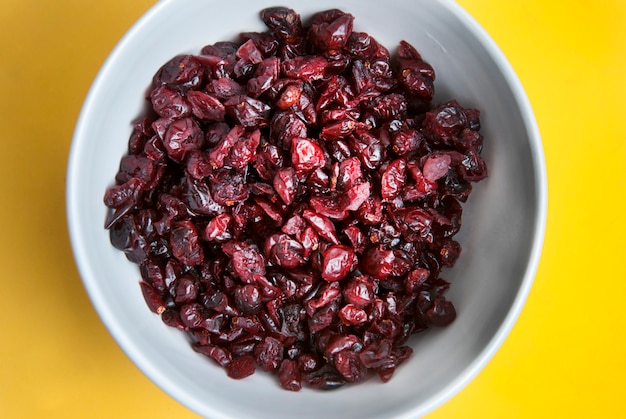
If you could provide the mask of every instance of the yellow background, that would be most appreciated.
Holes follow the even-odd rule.
[[[524,1],[458,0],[495,39],[516,70],[534,107],[543,139],[549,179],[549,210],[545,243],[538,274],[527,303],[509,338],[486,368],[454,398],[427,418],[611,418],[626,415],[626,230],[625,226],[626,186],[626,0],[528,0]],[[109,52],[134,21],[153,4],[155,0],[58,1],[0,0],[0,282],[1,319],[0,358],[0,418],[197,418],[146,379],[123,354],[101,324],[85,292],[72,259],[65,218],[64,187],[67,157],[74,125],[87,90]]]

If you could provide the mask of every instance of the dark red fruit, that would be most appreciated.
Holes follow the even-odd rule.
[[[105,222],[112,245],[140,267],[140,289],[149,309],[160,316],[164,323],[187,334],[194,350],[218,363],[231,378],[242,379],[260,369],[276,375],[281,388],[298,392],[303,385],[324,390],[362,381],[373,375],[386,383],[413,351],[405,344],[414,333],[450,324],[457,315],[453,304],[444,296],[450,285],[441,275],[454,265],[461,254],[461,244],[453,238],[461,228],[462,203],[468,199],[474,183],[487,177],[478,109],[464,109],[456,100],[433,104],[435,72],[412,45],[402,40],[394,56],[366,32],[353,32],[354,16],[335,8],[313,14],[304,27],[299,13],[286,7],[270,7],[259,13],[267,31],[241,33],[239,39],[206,45],[197,55],[178,55],[155,72],[147,97],[148,110],[132,123],[127,152],[102,200],[109,209]]]
[[[235,359],[229,363],[226,367],[227,375],[234,379],[242,379],[253,374],[256,368],[255,361],[254,357],[250,355],[245,355],[241,357],[236,359]]]

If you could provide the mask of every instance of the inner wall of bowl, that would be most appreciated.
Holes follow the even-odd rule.
[[[393,51],[402,38],[414,44],[437,71],[437,100],[456,99],[467,107],[481,108],[485,141],[484,156],[489,166],[490,177],[477,185],[465,208],[462,232],[457,236],[464,249],[455,267],[443,276],[453,283],[449,296],[455,303],[459,316],[451,326],[414,339],[415,356],[399,368],[391,382],[383,385],[376,380],[330,392],[306,390],[296,394],[281,390],[273,377],[260,372],[242,381],[231,380],[213,363],[192,351],[183,335],[167,327],[146,308],[137,283],[140,279],[138,269],[109,244],[108,234],[102,228],[105,212],[101,197],[114,178],[121,156],[125,153],[132,120],[142,109],[145,91],[155,71],[172,56],[185,52],[197,53],[203,45],[235,37],[239,31],[263,30],[257,11],[276,3],[265,1],[222,2],[198,0],[178,0],[159,3],[128,34],[113,53],[94,84],[78,124],[70,162],[68,199],[71,231],[76,258],[87,289],[104,323],[130,358],[164,390],[190,408],[207,417],[248,417],[289,418],[339,417],[344,418],[412,417],[423,414],[453,395],[488,358],[486,349],[495,339],[522,285],[533,241],[537,194],[532,153],[525,124],[513,93],[493,58],[446,1],[317,1],[314,5],[293,0],[280,2],[297,10],[304,17],[319,10],[337,7],[355,14],[355,30],[368,32]]]

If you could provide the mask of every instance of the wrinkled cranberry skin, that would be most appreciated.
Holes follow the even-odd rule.
[[[170,245],[174,255],[182,264],[192,266],[198,265],[202,263],[204,259],[204,252],[200,240],[198,232],[194,224],[189,221],[181,221],[174,224],[170,235]]]
[[[323,261],[321,274],[322,278],[329,282],[339,281],[346,277],[355,266],[357,261],[355,253],[350,247],[343,245],[335,245],[330,247],[324,252],[322,257]]]
[[[146,96],[147,111],[133,121],[126,154],[102,200],[109,209],[105,222],[112,245],[140,267],[139,287],[146,304],[167,325],[187,334],[193,350],[217,363],[232,379],[244,379],[259,369],[274,374],[283,390],[298,391],[304,386],[326,390],[376,377],[386,383],[413,351],[406,343],[412,335],[433,327],[445,327],[456,319],[456,307],[444,296],[451,285],[441,277],[459,260],[462,245],[453,238],[461,228],[462,204],[468,199],[474,184],[489,175],[481,153],[483,145],[479,110],[465,108],[455,100],[433,104],[435,71],[413,46],[402,40],[393,55],[367,33],[353,31],[354,16],[337,9],[321,10],[302,23],[299,13],[286,7],[269,7],[259,13],[267,31],[241,33],[237,41],[223,41],[204,46],[197,55],[175,55],[155,73]]]
[[[242,379],[253,374],[256,368],[254,357],[249,355],[245,355],[230,362],[226,367],[226,369],[228,376],[234,379]]]
[[[189,153],[202,147],[204,139],[201,129],[193,119],[189,118],[184,118],[172,123],[168,128],[163,139],[163,143],[167,151],[169,157],[173,160],[181,163]]]

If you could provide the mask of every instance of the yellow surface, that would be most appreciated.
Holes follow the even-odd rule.
[[[518,323],[496,356],[471,384],[427,418],[613,418],[625,414],[626,392],[626,257],[624,211],[626,204],[626,124],[626,2],[622,0],[528,0],[524,1],[458,0],[494,38],[516,69],[533,105],[543,138],[549,179],[549,212],[545,245],[536,281]],[[64,198],[65,169],[72,131],[83,99],[96,73],[113,46],[138,17],[153,4],[153,0],[60,1],[0,0],[0,182],[2,239],[0,245],[2,336],[0,347],[0,418],[197,418],[156,387],[132,365],[105,330],[90,303],[75,268],[66,229]]]

